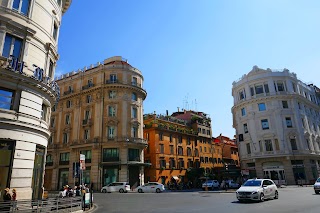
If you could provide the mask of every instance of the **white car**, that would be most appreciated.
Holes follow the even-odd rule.
[[[136,191],[140,193],[147,192],[154,192],[159,193],[164,191],[165,189],[163,184],[156,182],[149,182],[144,185],[138,186],[136,189]]]
[[[240,187],[240,184],[239,184],[232,180],[228,180],[227,183],[228,183],[228,187],[231,188],[235,189]]]
[[[108,193],[114,192],[127,193],[129,190],[130,192],[130,187],[129,183],[125,182],[114,182],[112,183],[111,183],[103,187],[102,186],[101,192],[105,193],[109,192]]]
[[[202,185],[202,189],[205,190],[206,188],[210,189],[219,188],[219,184],[220,185],[218,181],[216,180],[206,180]]]
[[[314,190],[316,194],[319,194],[320,192],[320,176],[316,181],[314,185]]]
[[[236,196],[240,203],[241,202],[245,200],[254,200],[263,202],[266,199],[272,198],[274,199],[278,199],[279,195],[277,187],[274,182],[270,179],[248,179],[236,192]]]

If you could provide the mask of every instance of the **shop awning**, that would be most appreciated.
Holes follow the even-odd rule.
[[[178,180],[179,180],[179,177],[175,176],[172,176],[173,179]]]

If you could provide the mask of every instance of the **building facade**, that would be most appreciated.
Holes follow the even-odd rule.
[[[250,177],[268,177],[273,179],[277,184],[291,184],[312,183],[319,176],[320,154],[319,146],[320,140],[320,106],[319,89],[313,85],[308,85],[299,80],[295,74],[286,69],[275,71],[269,69],[265,70],[254,66],[252,70],[238,81],[233,83],[232,93],[234,100],[234,106],[232,107],[233,119],[233,126],[236,130],[239,144],[238,145],[242,169],[247,170]]]
[[[143,77],[141,71],[133,67],[123,57],[115,56],[107,59],[103,62],[75,72],[68,73],[60,77],[57,82],[61,90],[61,97],[59,103],[54,107],[51,118],[50,127],[52,134],[49,141],[46,165],[45,188],[49,190],[57,190],[65,185],[92,184],[95,190],[100,190],[102,186],[117,181],[127,181],[133,187],[144,183],[144,160],[143,151],[147,144],[143,137],[143,102],[147,94],[143,87]],[[80,154],[85,154],[85,169],[79,173],[79,162]]]
[[[53,80],[56,63],[58,59],[58,38],[62,15],[66,12],[71,3],[71,0],[56,1],[28,0],[0,0],[0,171],[0,189],[2,193],[5,187],[16,188],[18,194],[20,199],[35,199],[42,198],[44,167],[46,150],[49,136],[50,136],[49,125],[51,107],[59,98],[59,88]]]
[[[230,164],[237,163],[239,168],[239,163],[238,156],[233,162],[231,159],[224,161],[222,156],[228,156],[229,151],[224,152],[221,150],[228,150],[228,146],[221,145],[229,138],[221,136],[222,142],[212,137],[211,124],[211,120],[205,113],[192,111],[179,111],[170,115],[165,115],[148,114],[144,115],[144,137],[148,143],[148,147],[145,151],[145,162],[151,164],[150,167],[146,167],[145,172],[145,181],[156,181],[164,184],[173,183],[183,183],[192,182],[192,187],[197,187],[199,183],[207,177],[214,178],[225,177],[224,164]]]

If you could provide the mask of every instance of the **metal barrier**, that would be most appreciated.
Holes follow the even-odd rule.
[[[82,210],[82,203],[83,201],[81,197],[69,197],[65,198],[50,198],[42,200],[21,200],[5,202],[6,201],[0,201],[0,212],[21,212],[25,213],[30,212],[72,212]]]

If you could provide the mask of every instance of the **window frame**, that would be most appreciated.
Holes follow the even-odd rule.
[[[9,102],[7,101],[5,101],[5,99],[10,99],[9,109],[8,107],[6,108],[0,107],[0,109],[13,110],[14,108],[14,102],[16,93],[15,90],[8,89],[3,87],[0,87],[0,103],[1,107],[3,102],[5,104],[3,105],[8,105]],[[3,94],[2,95],[2,91],[6,93],[11,93],[11,97]],[[3,96],[4,100],[2,101],[1,100]]]

